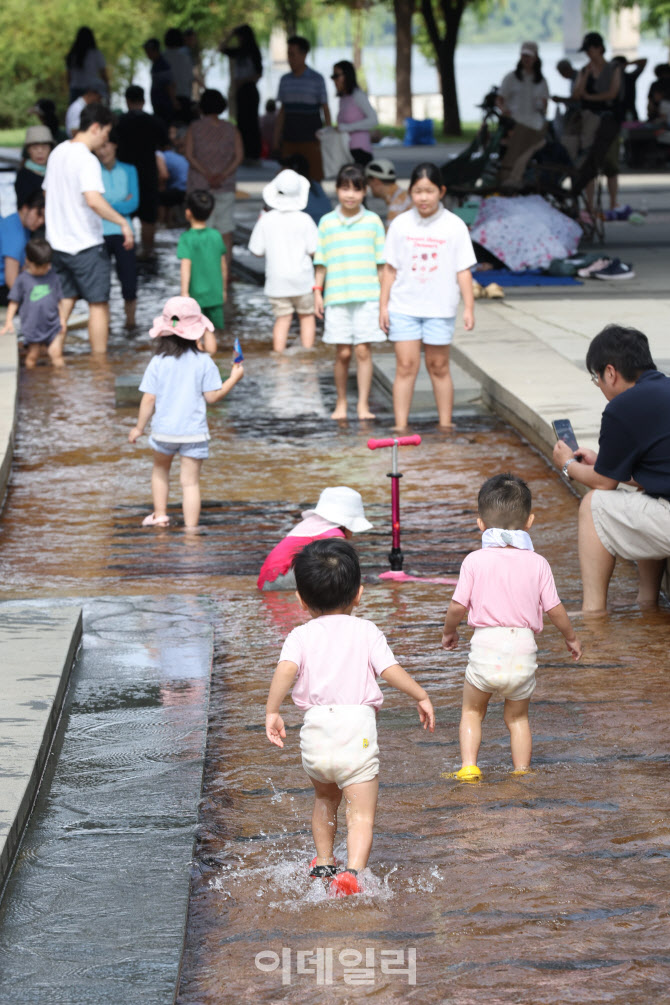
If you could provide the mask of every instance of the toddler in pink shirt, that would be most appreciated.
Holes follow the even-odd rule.
[[[330,892],[337,896],[360,892],[357,872],[366,867],[371,849],[378,790],[379,755],[375,716],[383,701],[377,678],[415,699],[423,728],[434,730],[434,711],[427,694],[396,661],[383,634],[372,622],[351,616],[363,593],[358,556],[347,540],[331,537],[312,541],[295,557],[293,565],[299,602],[313,619],[293,630],[286,638],[266,703],[266,734],[270,742],[282,748],[286,732],[278,709],[292,686],[294,703],[305,712],[300,741],[303,766],[315,790],[312,828],[316,849],[310,876],[331,880]],[[338,874],[333,855],[338,810],[343,794],[346,802],[347,838],[347,869]]]
[[[467,668],[459,733],[462,767],[454,777],[472,782],[482,777],[477,762],[483,722],[490,697],[504,698],[504,719],[510,734],[512,759],[516,772],[528,771],[531,759],[532,739],[528,718],[529,700],[535,688],[536,650],[535,634],[542,632],[544,612],[562,633],[575,660],[581,657],[581,647],[556,590],[549,562],[535,552],[528,532],[534,521],[531,493],[525,482],[512,474],[501,474],[487,480],[479,491],[477,524],[483,534],[481,551],[470,553],[462,563],[459,579],[446,615],[442,643],[446,650],[456,649],[459,639],[457,628],[466,613],[474,631]]]

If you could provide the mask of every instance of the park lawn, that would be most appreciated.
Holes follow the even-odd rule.
[[[14,128],[0,129],[0,146],[9,147],[14,147],[19,148],[23,146],[25,134],[25,127],[16,127]]]

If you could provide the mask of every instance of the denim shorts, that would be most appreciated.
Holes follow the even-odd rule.
[[[453,340],[455,325],[455,317],[417,317],[394,312],[390,312],[389,318],[390,322],[389,338],[390,342],[405,341],[422,341],[425,345],[440,346],[449,346]]]
[[[151,448],[157,452],[163,454],[173,456],[177,454],[195,459],[206,459],[209,455],[209,444],[207,440],[194,442],[176,442],[156,440],[153,436],[150,436],[148,441]]]

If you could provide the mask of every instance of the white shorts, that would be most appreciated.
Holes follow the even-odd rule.
[[[471,641],[470,654],[465,676],[467,681],[479,690],[490,694],[495,698],[504,698],[510,700],[523,700],[531,696],[536,686],[535,676],[537,647],[534,632],[530,628],[507,627],[476,628]]]
[[[381,342],[386,340],[386,335],[379,327],[379,300],[329,305],[325,309],[325,316],[323,342],[327,344],[339,344],[354,345],[372,342]]]
[[[300,733],[300,745],[304,770],[314,780],[325,783],[335,783],[341,790],[347,786],[373,780],[379,774],[379,751],[378,747],[375,710],[371,706],[347,705],[317,705],[307,710]]]

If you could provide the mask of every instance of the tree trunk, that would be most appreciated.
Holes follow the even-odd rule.
[[[362,45],[363,23],[363,12],[360,6],[356,6],[351,13],[352,22],[353,64],[357,72],[361,71],[362,59]]]
[[[444,134],[448,136],[460,136],[462,132],[455,74],[455,46],[445,41],[441,47],[439,58],[439,71],[442,89]]]
[[[396,126],[402,126],[406,117],[411,117],[412,107],[411,72],[412,56],[412,35],[411,31],[414,6],[414,0],[394,0],[394,8],[396,24]]]
[[[455,53],[461,20],[467,0],[441,0],[440,6],[444,25],[444,35],[441,37],[431,0],[421,0],[421,7],[428,34],[435,53],[436,64],[440,80],[443,102],[443,119],[445,135],[461,135],[461,127],[455,75]]]

